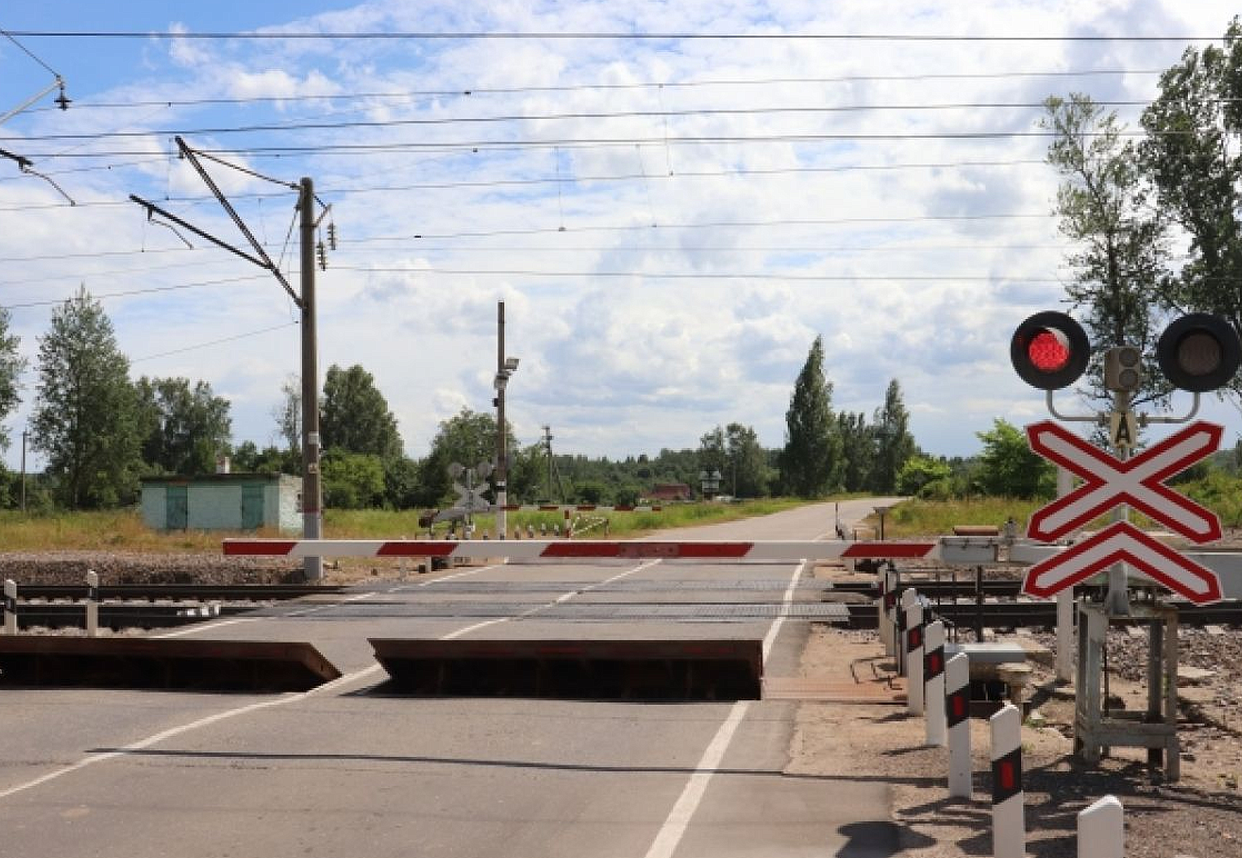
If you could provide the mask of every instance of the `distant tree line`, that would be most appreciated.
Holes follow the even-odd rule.
[[[979,435],[983,451],[971,459],[935,457],[922,452],[911,434],[898,380],[889,381],[882,404],[870,415],[832,410],[832,382],[825,376],[823,340],[817,337],[794,384],[786,417],[786,441],[782,448],[763,448],[753,427],[734,422],[706,430],[697,449],[667,449],[617,460],[562,454],[550,458],[543,443],[520,445],[508,426],[510,498],[517,502],[638,503],[661,484],[683,484],[699,497],[701,473],[720,474],[716,494],[747,498],[781,495],[818,498],[841,492],[945,498],[974,495],[1051,496],[1055,477],[1050,466],[1031,452],[1021,431],[1001,420]],[[300,383],[293,377],[284,384],[273,416],[282,442],[261,448],[251,441],[232,446],[228,400],[215,395],[208,383],[181,378],[129,378],[129,362],[117,347],[110,322],[98,302],[83,289],[53,312],[49,332],[39,339],[36,395],[29,430],[31,448],[45,454],[46,468],[28,481],[27,502],[32,509],[99,509],[135,503],[141,476],[212,474],[220,456],[230,456],[236,471],[300,474]],[[493,415],[465,409],[441,423],[425,457],[407,456],[393,412],[365,368],[331,366],[326,372],[320,404],[324,495],[327,508],[443,508],[454,500],[450,463],[471,467],[494,460],[497,425]],[[6,312],[0,309],[0,417],[9,414],[19,401],[18,376],[24,367]],[[16,506],[18,475],[0,472],[0,506]],[[1242,447],[1218,460],[1236,471]],[[0,446],[12,441],[0,431]]]

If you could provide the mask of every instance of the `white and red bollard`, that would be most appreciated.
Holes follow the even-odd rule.
[[[945,697],[945,629],[942,621],[936,620],[925,625],[925,634],[923,664],[926,710],[925,726],[926,732],[926,743],[931,746],[945,746],[947,742],[946,709],[940,703]]]
[[[923,663],[924,640],[923,608],[914,589],[907,589],[902,594],[902,606],[905,617],[905,632],[904,639],[907,686],[907,710],[909,714],[919,715],[924,713],[924,690]]]
[[[17,586],[14,580],[6,579],[3,586],[3,625],[4,633],[8,635],[16,635],[18,630],[16,608]]]
[[[993,851],[993,858],[1024,858],[1026,841],[1024,813],[1024,792],[1022,783],[1021,716],[1019,709],[1011,703],[1007,703],[990,718],[991,738]]]
[[[969,658],[965,653],[958,653],[947,661],[945,671],[945,692],[944,705],[949,751],[948,791],[950,796],[970,799],[972,795],[972,763],[971,756]]]
[[[1124,858],[1124,808],[1116,797],[1109,795],[1097,801],[1079,813],[1077,817],[1077,858]]]

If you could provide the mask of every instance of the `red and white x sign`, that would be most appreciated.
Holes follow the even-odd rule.
[[[1208,456],[1218,448],[1224,427],[1201,421],[1190,425],[1130,459],[1123,461],[1080,438],[1053,421],[1043,421],[1026,427],[1031,448],[1042,456],[1083,478],[1084,484],[1033,514],[1027,530],[1029,538],[1050,542],[1070,534],[1121,504],[1128,504],[1197,544],[1222,538],[1219,517],[1191,499],[1167,487],[1163,481]]]
[[[1126,562],[1149,577],[1199,605],[1219,601],[1223,598],[1221,585],[1218,575],[1143,532],[1129,522],[1115,522],[1090,538],[1032,566],[1028,571],[1023,586],[1023,591],[1034,596],[1046,598],[1106,570],[1115,563]]]

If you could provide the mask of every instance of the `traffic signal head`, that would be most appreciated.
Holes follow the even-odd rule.
[[[1109,391],[1134,392],[1139,388],[1142,378],[1140,349],[1132,346],[1120,346],[1106,350],[1104,358],[1104,374],[1105,386]]]
[[[1176,387],[1193,392],[1207,392],[1221,387],[1233,378],[1242,360],[1242,347],[1235,329],[1221,317],[1200,313],[1192,313],[1175,320],[1163,332],[1157,344],[1157,359],[1162,372]]]
[[[1032,315],[1017,327],[1011,341],[1011,361],[1015,370],[1022,379],[1034,387],[1046,390],[1060,389],[1072,384],[1084,373],[1090,357],[1090,349],[1087,336],[1081,325],[1068,315],[1059,311],[1044,311]]]

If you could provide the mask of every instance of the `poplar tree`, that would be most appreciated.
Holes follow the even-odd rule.
[[[841,465],[841,441],[831,407],[832,384],[825,379],[823,368],[824,354],[822,337],[817,336],[811,348],[806,361],[796,380],[786,417],[786,442],[780,461],[783,482],[787,491],[800,497],[811,498],[823,496],[839,486]]]
[[[896,489],[898,476],[906,463],[915,452],[916,448],[915,440],[909,430],[909,415],[904,405],[900,385],[896,379],[892,379],[887,387],[884,406],[876,411],[874,419],[874,432],[876,439],[876,450],[874,463],[870,474],[872,491],[881,494],[892,494]]]

